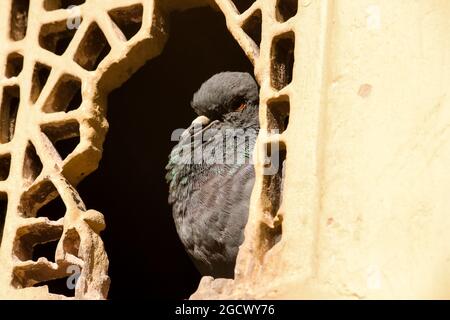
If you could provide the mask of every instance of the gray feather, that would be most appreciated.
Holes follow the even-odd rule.
[[[181,240],[194,263],[202,274],[217,277],[233,277],[235,262],[239,246],[243,240],[243,232],[248,216],[250,198],[255,178],[254,169],[250,161],[259,128],[258,115],[258,86],[252,77],[246,73],[227,72],[216,75],[202,85],[198,92],[194,95],[192,106],[197,113],[216,120],[204,132],[205,136],[210,138],[202,142],[203,150],[218,147],[223,141],[215,138],[217,134],[235,139],[235,145],[225,144],[226,154],[239,152],[246,161],[244,164],[234,163],[219,164],[210,162],[208,158],[199,163],[191,163],[193,155],[183,153],[184,148],[194,147],[194,142],[189,139],[180,142],[172,150],[167,167],[168,172],[166,176],[169,185],[169,202],[173,208],[173,216],[177,230]],[[241,111],[235,111],[242,102],[248,107]],[[229,129],[245,129],[246,131],[230,133]],[[244,134],[248,139],[241,139]]]

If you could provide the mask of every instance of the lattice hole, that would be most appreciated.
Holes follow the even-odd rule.
[[[294,59],[295,39],[295,35],[293,32],[289,32],[273,39],[271,54],[272,56],[271,77],[271,81],[272,87],[278,90],[282,89],[291,83],[293,76]]]
[[[251,5],[256,1],[254,0],[232,0],[232,1],[234,4],[239,13],[243,13],[244,12],[249,8],[251,7]]]
[[[33,285],[33,287],[40,287],[47,286],[48,288],[49,293],[53,294],[62,295],[66,297],[75,297],[75,289],[69,289],[67,282],[72,280],[70,279],[71,275],[65,277],[46,281]]]
[[[45,255],[48,261],[54,261],[55,251],[53,253],[49,253],[50,250],[56,250],[56,246],[50,243],[59,241],[63,232],[63,227],[58,225],[51,225],[43,223],[22,227],[17,230],[16,237],[14,241],[14,253],[16,257],[22,261],[32,260],[36,261],[43,256],[38,256],[39,252]],[[37,245],[37,253],[34,252]],[[47,244],[47,247],[44,245]]]
[[[8,179],[10,171],[11,161],[11,155],[9,154],[4,155],[0,156],[0,181],[4,181]]]
[[[246,33],[255,43],[258,47],[259,47],[261,43],[262,23],[262,15],[261,10],[258,10],[248,18],[245,22],[243,26],[243,29]]]
[[[78,6],[84,4],[86,0],[45,0],[44,3],[44,8],[49,11],[53,10],[62,9],[66,9],[72,6]]]
[[[65,74],[58,81],[55,87],[50,94],[45,103],[43,107],[43,111],[48,113],[64,111],[68,112],[77,109],[81,105],[82,101],[82,91],[81,93],[82,85],[81,80],[71,75]]]
[[[116,9],[110,11],[109,15],[113,21],[120,30],[126,40],[130,40],[132,37],[138,33],[142,26],[143,8],[144,7],[140,4]],[[119,36],[122,37],[122,35]]]
[[[44,285],[47,283],[52,283],[54,280],[68,277],[68,273],[65,268],[60,268],[56,270],[46,262],[33,262],[30,260],[28,264],[20,266],[15,267],[13,271],[13,276],[12,285],[17,289],[29,287],[39,287]]]
[[[6,193],[4,192],[0,192],[0,248],[1,246],[2,238],[4,227],[6,217],[8,201],[8,197]]]
[[[51,262],[55,262],[55,256],[56,250],[59,242],[59,238],[55,240],[50,241],[43,243],[38,243],[34,245],[32,252],[32,256],[31,260],[36,261],[40,258],[44,258]]]
[[[86,69],[90,71],[96,70],[98,66],[104,58],[108,55],[111,50],[111,48],[104,34],[97,24],[93,22],[89,27],[75,55],[74,60],[81,66]]]
[[[67,122],[69,123],[52,124],[48,124],[42,127],[42,130],[47,136],[52,143],[62,159],[66,158],[73,152],[80,142],[80,130],[78,122]]]
[[[298,10],[298,4],[299,0],[277,0],[277,10],[276,14],[278,22],[284,22],[288,20],[297,14]]]
[[[266,251],[270,250],[273,246],[281,240],[282,232],[282,216],[277,215],[281,206],[282,201],[283,185],[284,168],[286,157],[286,148],[284,144],[280,142],[279,144],[266,144],[266,150],[269,161],[266,164],[265,169],[269,169],[263,177],[263,182],[262,207],[264,218],[263,222],[261,224],[261,246],[263,246]]]
[[[14,53],[9,54],[7,59],[7,63],[5,75],[8,78],[17,77],[21,72],[23,68],[23,63],[24,59],[22,55],[14,52]]]
[[[0,116],[0,143],[6,143],[10,142],[13,138],[15,130],[17,113],[20,101],[20,90],[19,86],[12,86],[10,87],[5,87],[3,91],[3,97],[1,105]]]
[[[86,270],[82,280],[86,290],[78,293],[80,298],[100,296],[105,297],[108,289],[107,264],[105,252],[97,233],[79,229],[65,230],[69,225],[62,226],[67,209],[62,199],[81,209],[85,208],[74,187],[82,171],[86,174],[97,166],[101,151],[96,148],[104,139],[104,101],[91,100],[104,95],[106,86],[100,86],[97,82],[105,77],[104,72],[113,68],[119,74],[127,75],[129,70],[138,68],[146,58],[127,43],[114,44],[115,60],[103,59],[111,51],[110,34],[106,32],[109,27],[124,39],[131,40],[142,28],[144,9],[153,9],[153,1],[135,1],[59,0],[7,0],[4,25],[7,39],[12,44],[6,47],[4,60],[5,72],[1,71],[0,77],[8,78],[0,90],[0,143],[13,142],[3,146],[4,150],[0,156],[0,180],[0,184],[15,194],[10,194],[11,220],[4,231],[12,241],[8,246],[6,255],[12,265],[5,278],[16,288],[48,286],[51,293],[61,293],[57,287],[65,287],[67,277],[72,275],[66,269],[67,265],[80,260],[71,258],[83,254]],[[161,48],[167,30],[157,30],[161,18],[158,13],[153,17],[144,17],[155,21],[146,33],[142,31],[142,42],[150,45],[149,59],[153,50]],[[82,22],[82,33],[77,35],[78,26],[70,26],[72,15],[81,10],[67,11],[68,7],[82,5],[87,9],[95,8],[95,17],[89,12],[89,18]],[[27,124],[34,130],[14,130],[19,106],[24,109],[20,111],[20,118],[29,116],[26,109],[31,108],[34,115]],[[83,119],[91,129],[100,129],[93,141],[86,141],[80,146],[80,128],[84,137],[84,129],[77,120]],[[7,194],[0,192],[0,197],[4,198],[4,213],[0,205],[0,237],[6,214]],[[67,254],[54,263],[57,246]],[[80,249],[80,243],[92,243],[93,240],[100,245]],[[22,166],[9,173],[11,164],[17,160]],[[19,174],[15,186],[9,186],[14,172]],[[73,216],[73,225],[78,226],[83,217]],[[119,76],[110,87],[118,85],[126,79]],[[15,159],[15,153],[9,154],[11,148],[19,151],[20,159]],[[26,290],[40,295],[48,297],[42,290]],[[77,72],[68,71],[74,65],[78,67]],[[28,10],[32,23],[28,26]],[[85,76],[89,76],[89,83],[84,82]],[[105,25],[98,20],[111,22]],[[128,6],[109,11],[118,6]],[[96,72],[85,73],[83,69]]]
[[[75,34],[77,30],[76,28],[68,28],[67,21],[63,20],[58,22],[47,24],[42,26],[39,37],[39,43],[41,47],[58,55],[64,54]]]
[[[19,209],[23,217],[29,218],[30,217],[36,217],[38,210],[47,204],[52,200],[59,196],[58,192],[52,182],[48,180],[44,180],[34,185],[22,195],[20,202]],[[44,214],[40,213],[41,217]]]
[[[281,221],[273,225],[275,226],[269,226],[265,223],[261,223],[261,244],[260,244],[264,249],[265,253],[271,249],[281,240],[282,234],[282,225]]]
[[[37,101],[49,77],[51,70],[51,68],[45,65],[38,62],[35,65],[33,73],[32,83],[31,96],[31,100],[34,104]]]
[[[57,221],[62,218],[64,218],[64,216],[66,212],[66,207],[60,196],[58,196],[40,208],[38,210],[36,214],[37,218],[41,217],[45,217],[52,221]]]
[[[43,165],[39,157],[33,144],[29,142],[26,149],[24,163],[22,173],[26,184],[30,184],[36,180],[36,179],[41,173],[43,169]]]
[[[28,19],[28,15],[30,0],[16,0],[12,2],[12,9],[10,21],[10,38],[15,41],[21,40],[25,38],[27,30]]]
[[[290,107],[290,103],[289,96],[283,96],[277,99],[269,100],[267,104],[267,112],[268,128],[272,130],[278,130],[280,134],[287,129],[289,122]]]

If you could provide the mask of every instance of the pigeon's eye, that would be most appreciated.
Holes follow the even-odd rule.
[[[247,105],[245,97],[239,96],[233,99],[230,104],[231,108],[234,112],[240,112],[246,109]]]
[[[242,102],[235,110],[236,112],[240,112],[244,110],[247,106],[246,103]]]

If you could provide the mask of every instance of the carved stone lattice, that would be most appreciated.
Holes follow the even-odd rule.
[[[86,207],[75,189],[78,183],[97,168],[102,152],[102,146],[108,127],[105,117],[107,94],[125,81],[143,64],[160,53],[168,36],[166,17],[172,10],[209,5],[222,11],[226,18],[228,28],[255,66],[255,75],[261,86],[261,132],[256,151],[256,180],[246,238],[239,255],[235,283],[238,287],[244,279],[258,275],[263,260],[284,243],[274,241],[280,238],[283,219],[280,193],[281,169],[273,176],[263,176],[265,151],[271,143],[278,142],[282,149],[289,148],[288,124],[290,105],[299,98],[291,88],[297,80],[293,71],[297,1],[269,0],[249,1],[209,0],[172,0],[168,1],[138,0],[32,0],[5,0],[0,11],[0,143],[0,195],[3,212],[0,216],[2,235],[0,251],[0,298],[27,298],[62,299],[64,295],[50,293],[45,285],[47,281],[69,277],[81,270],[74,296],[78,299],[102,299],[107,297],[109,285],[108,260],[99,232],[105,228],[103,214]],[[234,282],[205,278],[196,297],[218,297],[231,288]],[[34,251],[39,246],[45,246],[55,244],[55,257],[39,257]],[[46,208],[59,202],[58,215]],[[286,150],[271,150],[272,154],[277,153],[284,160]],[[318,17],[322,7],[318,5],[310,19]],[[264,129],[278,129],[280,134],[274,134]]]

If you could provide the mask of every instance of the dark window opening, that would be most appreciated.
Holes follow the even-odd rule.
[[[227,29],[223,15],[208,8],[200,8],[172,14],[169,39],[161,55],[150,61],[143,67],[123,86],[110,94],[107,116],[110,126],[99,168],[79,185],[78,189],[87,207],[101,211],[105,216],[107,228],[102,234],[110,261],[109,274],[111,278],[110,299],[129,298],[132,291],[134,297],[180,299],[189,297],[198,287],[200,275],[189,258],[177,235],[172,217],[172,211],[168,203],[168,187],[165,181],[165,169],[170,151],[174,144],[171,140],[171,133],[178,128],[187,128],[196,116],[190,106],[192,96],[202,83],[216,73],[224,71],[242,71],[253,72],[253,67],[242,50]],[[136,261],[138,261],[140,277],[136,277]]]

